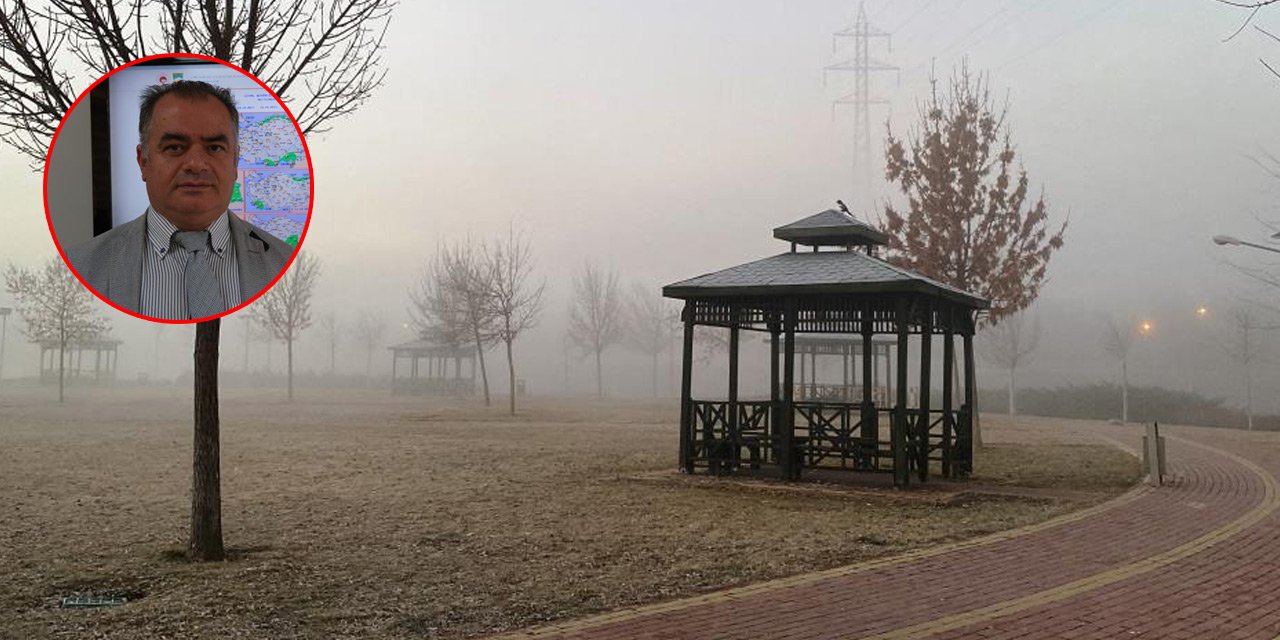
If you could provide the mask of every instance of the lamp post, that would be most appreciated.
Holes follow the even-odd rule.
[[[1238,239],[1232,236],[1222,235],[1216,235],[1212,237],[1214,244],[1223,245],[1235,245],[1251,247],[1276,253],[1280,253],[1280,248],[1259,244]]]
[[[13,310],[11,307],[0,307],[0,381],[3,377],[3,368],[5,344],[7,332],[7,319]]]

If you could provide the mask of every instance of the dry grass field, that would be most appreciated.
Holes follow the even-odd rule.
[[[1081,430],[1043,421],[1012,428],[988,417],[988,448],[980,451],[973,487],[1032,487],[1023,498],[975,493],[962,500],[933,499],[959,489],[939,482],[925,492],[870,488],[794,489],[774,484],[683,478],[674,473],[677,403],[532,400],[515,418],[474,405],[450,406],[439,400],[391,397],[383,391],[301,392],[299,402],[285,403],[279,391],[229,392],[222,397],[224,532],[234,560],[200,566],[181,560],[189,514],[191,436],[189,395],[182,389],[73,390],[65,407],[47,403],[47,389],[15,395],[11,388],[0,400],[0,638],[462,638],[853,562],[1039,521],[1117,494],[1137,480],[1137,463],[1123,452],[1091,442]],[[123,608],[59,609],[59,597],[76,593],[119,594],[132,598]]]

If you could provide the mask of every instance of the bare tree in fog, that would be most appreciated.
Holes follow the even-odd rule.
[[[39,166],[43,162],[50,138],[75,97],[74,89],[125,63],[158,52],[195,52],[231,62],[259,77],[289,104],[305,134],[327,131],[335,120],[354,112],[368,100],[384,79],[380,52],[395,0],[291,0],[235,3],[212,0],[138,0],[126,3],[55,0],[46,3],[0,1],[0,102],[6,106],[0,118],[0,136]]]
[[[1008,390],[1009,414],[1011,421],[1016,415],[1016,371],[1019,365],[1026,363],[1030,356],[1038,346],[1041,335],[1041,325],[1038,316],[1023,310],[1005,317],[999,324],[987,327],[978,334],[980,348],[979,353],[987,360],[1009,371]]]
[[[1066,222],[1050,235],[1047,206],[1042,195],[1030,201],[1027,171],[1015,163],[1015,149],[1004,124],[1008,106],[996,107],[985,75],[973,76],[964,62],[950,80],[950,94],[940,95],[936,78],[929,99],[921,106],[916,129],[905,141],[889,132],[885,174],[908,199],[905,211],[886,204],[884,229],[890,236],[890,261],[992,301],[988,320],[996,324],[1004,316],[1028,307],[1038,296],[1051,254],[1062,246]]]
[[[329,347],[330,357],[330,370],[329,375],[334,376],[336,372],[336,350],[340,337],[341,325],[335,313],[331,312],[321,318],[320,323],[321,327],[324,331],[325,337]]]
[[[374,351],[381,346],[387,327],[386,318],[381,313],[370,310],[366,310],[361,312],[357,319],[354,329],[355,337],[364,348],[366,352],[366,382],[372,378],[372,360]]]
[[[680,333],[679,313],[675,305],[663,298],[658,288],[646,286],[639,283],[632,283],[626,303],[626,330],[623,344],[634,351],[651,357],[651,375],[652,397],[658,397],[658,364],[660,355],[673,346],[673,339]]]
[[[573,342],[584,354],[594,354],[597,386],[597,397],[603,398],[602,356],[603,352],[621,341],[624,333],[624,324],[621,295],[616,270],[602,270],[596,263],[586,262],[582,272],[574,275],[570,312],[568,334]]]
[[[1280,0],[1259,0],[1253,1],[1243,0],[1217,0],[1219,3],[1242,9],[1248,10],[1249,12],[1239,27],[1235,32],[1226,38],[1226,40],[1234,39],[1251,24],[1262,8],[1275,4]],[[1253,28],[1262,35],[1275,42],[1280,44],[1280,36],[1254,23]],[[1280,67],[1268,63],[1265,59],[1259,58],[1259,62],[1273,75],[1280,79]]]
[[[493,273],[483,247],[470,239],[448,246],[442,246],[427,267],[415,288],[410,290],[410,313],[415,326],[424,338],[445,346],[458,346],[470,344],[475,345],[481,376],[485,406],[491,406],[491,397],[484,354],[499,338],[499,319],[491,299],[493,288],[492,281]]]
[[[22,1],[0,0],[0,127],[0,138],[32,160],[32,169],[41,169],[50,138],[73,101],[73,86],[81,86],[123,64],[155,52],[194,52],[235,63],[262,79],[292,110],[306,134],[326,131],[336,119],[354,112],[370,98],[385,78],[380,52],[395,0],[291,0],[239,3],[210,0],[137,0],[127,3],[56,0],[33,7]],[[192,523],[187,555],[196,561],[222,560],[225,556],[221,527],[219,414],[217,366],[220,344],[220,319],[197,323],[194,354],[194,433]]]
[[[312,323],[310,306],[312,294],[320,272],[319,260],[307,253],[299,251],[290,268],[280,280],[250,307],[250,312],[257,317],[262,324],[267,327],[275,338],[285,343],[287,354],[287,396],[289,400],[294,400],[293,365],[293,346],[302,331],[310,327]]]
[[[65,396],[65,373],[67,346],[102,337],[110,328],[109,321],[96,315],[94,298],[58,258],[51,258],[41,269],[27,269],[8,265],[4,275],[7,290],[15,299],[17,308],[26,326],[25,333],[32,342],[56,342],[58,346],[58,401],[63,403]]]
[[[1253,397],[1252,372],[1254,363],[1263,357],[1263,342],[1259,338],[1259,332],[1280,329],[1280,325],[1263,322],[1257,312],[1241,305],[1231,314],[1227,331],[1216,339],[1223,351],[1240,369],[1243,378],[1245,397],[1245,411],[1247,428],[1253,431],[1253,420],[1254,416],[1252,402]]]
[[[1128,391],[1127,362],[1137,334],[1136,328],[1131,324],[1120,325],[1113,319],[1109,319],[1105,328],[1101,346],[1105,353],[1118,361],[1121,367],[1122,414],[1121,419],[1123,423],[1128,423]]]
[[[512,344],[521,333],[535,325],[542,308],[542,298],[545,288],[545,282],[533,283],[533,259],[528,239],[510,228],[506,239],[485,248],[485,256],[488,262],[489,278],[488,304],[495,319],[497,337],[505,343],[509,378],[509,412],[515,415],[516,379]]]

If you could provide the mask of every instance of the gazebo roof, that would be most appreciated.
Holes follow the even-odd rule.
[[[422,357],[467,357],[473,354],[471,349],[467,347],[444,345],[426,339],[419,339],[386,347],[397,354]]]
[[[856,251],[785,252],[784,253],[667,285],[663,289],[663,296],[680,299],[743,296],[919,293],[938,296],[974,308],[989,308],[989,301],[961,290]]]
[[[889,237],[884,233],[858,220],[846,213],[832,209],[828,209],[792,223],[778,227],[773,230],[774,237],[806,246],[841,246],[884,245],[888,243]]]

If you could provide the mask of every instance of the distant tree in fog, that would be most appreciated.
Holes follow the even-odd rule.
[[[358,317],[354,329],[354,335],[366,352],[366,381],[372,377],[372,360],[374,351],[381,346],[387,327],[386,318],[380,313],[370,310],[363,310]]]
[[[468,240],[441,247],[425,270],[417,285],[409,291],[411,319],[423,338],[444,346],[474,345],[480,370],[485,406],[490,406],[491,399],[484,353],[500,339],[499,320],[492,299],[493,288],[491,262],[486,256],[484,246]]]
[[[1011,419],[1016,415],[1016,371],[1019,365],[1026,363],[1030,356],[1038,346],[1041,335],[1041,327],[1038,315],[1032,315],[1025,311],[1008,315],[998,324],[984,328],[978,335],[979,354],[992,363],[1009,371],[1008,389],[1009,415]]]
[[[59,365],[58,401],[63,403],[65,395],[65,368],[67,346],[102,337],[110,328],[109,321],[96,315],[94,298],[58,257],[48,260],[41,269],[18,268],[11,264],[7,268],[4,275],[7,291],[15,298],[17,309],[26,326],[25,333],[31,342],[51,341],[58,343]]]
[[[287,349],[287,396],[289,400],[294,400],[293,365],[293,346],[302,331],[310,327],[312,323],[310,305],[314,288],[320,272],[319,261],[306,252],[299,252],[290,268],[280,280],[250,307],[250,312],[268,329],[275,338],[284,342]]]
[[[680,327],[678,308],[662,296],[658,288],[632,283],[626,302],[626,330],[624,336],[624,345],[630,349],[651,358],[651,374],[652,396],[656,398],[658,394],[658,364],[660,355],[672,347],[674,338],[678,335]]]
[[[338,345],[340,337],[341,324],[334,312],[330,312],[321,318],[320,323],[321,327],[324,331],[325,338],[328,344],[330,355],[330,368],[329,375],[334,376],[336,372],[336,349]]]
[[[620,291],[617,272],[611,269],[603,270],[593,262],[585,262],[582,272],[574,275],[570,311],[568,335],[582,353],[594,355],[598,397],[603,397],[602,353],[610,347],[619,344],[624,334],[623,304]]]
[[[1104,352],[1120,363],[1121,367],[1122,412],[1121,421],[1128,423],[1128,411],[1129,407],[1128,394],[1127,361],[1138,333],[1137,327],[1130,323],[1122,325],[1117,323],[1114,319],[1109,319],[1104,330],[1101,346]]]
[[[1043,193],[1031,201],[1027,173],[1015,160],[1015,150],[1004,123],[1008,107],[994,104],[985,75],[973,76],[965,62],[951,77],[949,94],[941,94],[934,78],[931,93],[920,107],[916,127],[905,141],[889,131],[885,173],[906,198],[906,208],[886,204],[884,229],[890,237],[889,261],[990,300],[992,305],[988,319],[992,324],[1009,314],[1028,307],[1038,296],[1051,254],[1062,246],[1066,223],[1051,234]]]
[[[1280,329],[1279,324],[1263,322],[1258,312],[1243,306],[1235,309],[1230,316],[1227,329],[1216,339],[1222,351],[1239,367],[1242,376],[1245,396],[1245,412],[1247,429],[1252,430],[1254,426],[1254,414],[1252,404],[1253,395],[1252,376],[1254,363],[1264,357],[1263,349],[1264,344],[1259,335],[1260,332]]]
[[[510,228],[505,239],[485,247],[484,254],[488,265],[489,277],[488,306],[495,319],[497,337],[505,344],[509,378],[509,411],[514,416],[516,403],[516,377],[512,345],[520,334],[535,325],[542,308],[542,298],[545,288],[545,281],[534,283],[533,278],[533,259],[528,239]]]

